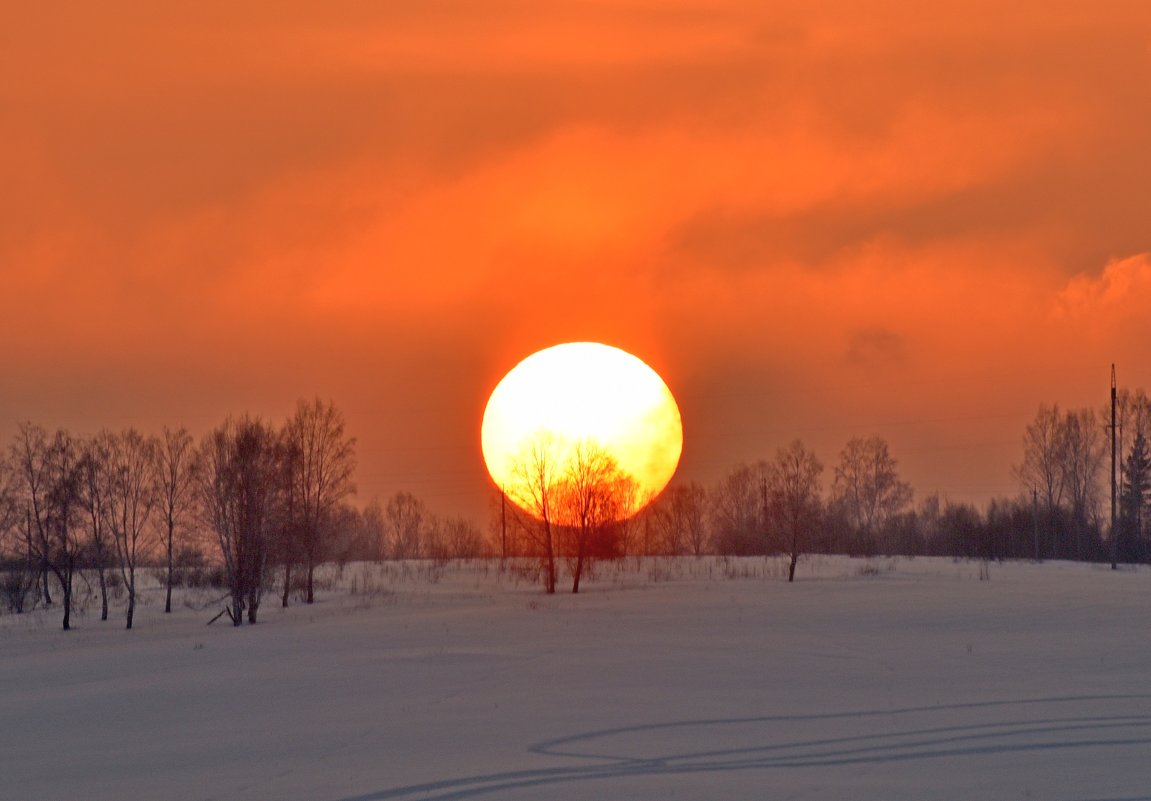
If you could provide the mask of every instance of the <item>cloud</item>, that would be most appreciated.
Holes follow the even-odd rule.
[[[881,368],[891,365],[898,365],[905,356],[905,345],[904,338],[896,332],[882,328],[871,328],[854,331],[849,337],[845,360],[850,366],[870,369]]]
[[[1151,253],[1142,253],[1129,257],[1110,261],[1098,275],[1081,275],[1072,279],[1059,296],[1059,315],[1079,323],[1096,316],[1119,317],[1144,316],[1151,307]]]
[[[527,3],[497,0],[414,0],[371,5],[348,2],[137,4],[116,0],[87,8],[25,3],[0,38],[0,113],[0,278],[5,289],[0,324],[12,420],[67,406],[81,426],[128,408],[175,416],[254,407],[269,414],[316,390],[356,409],[379,488],[403,477],[387,463],[396,441],[420,476],[452,473],[485,388],[536,347],[570,339],[604,339],[642,353],[684,396],[688,467],[706,480],[738,458],[757,458],[801,434],[829,458],[851,434],[894,433],[921,481],[971,487],[981,471],[1009,489],[1010,452],[966,453],[959,468],[939,455],[948,444],[1007,440],[1041,400],[1073,406],[1093,399],[1096,366],[1120,360],[1125,381],[1151,383],[1147,336],[1151,116],[1145,104],[1150,6],[967,2],[913,5],[706,0]],[[919,419],[1009,419],[954,436],[911,424]]]

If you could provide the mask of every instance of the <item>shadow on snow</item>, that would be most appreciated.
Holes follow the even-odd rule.
[[[789,715],[677,721],[597,730],[529,745],[528,752],[542,756],[589,760],[598,764],[502,772],[397,787],[344,798],[338,801],[381,801],[414,798],[431,801],[472,798],[495,793],[553,785],[640,777],[863,764],[883,764],[920,760],[1104,747],[1143,746],[1151,744],[1151,711],[1144,714],[1090,715],[1053,715],[1056,707],[1151,699],[1151,694],[1072,696],[807,715]],[[659,734],[681,735],[687,742],[699,742],[740,726],[760,729],[754,734],[761,742],[778,733],[778,724],[903,718],[940,713],[958,714],[1015,709],[1015,719],[942,726],[914,726],[842,736],[804,739],[711,750],[684,750],[652,757],[628,756],[625,749],[611,750],[609,742]],[[1151,801],[1151,795],[1134,798],[1094,799],[1083,801]],[[1020,716],[1028,709],[1044,710],[1045,715],[1027,718]]]

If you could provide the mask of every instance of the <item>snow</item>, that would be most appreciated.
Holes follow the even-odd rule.
[[[980,564],[940,559],[859,560],[815,556],[802,562],[795,585],[783,580],[782,564],[758,559],[652,559],[603,565],[579,596],[551,596],[494,562],[435,569],[427,565],[353,565],[325,577],[331,585],[315,605],[282,609],[269,597],[256,627],[204,626],[220,605],[162,613],[161,592],[151,584],[133,631],[123,631],[122,612],[103,624],[89,610],[72,632],[59,631],[59,610],[0,617],[0,799],[307,799],[311,801],[384,801],[388,799],[706,799],[767,798],[1103,800],[1151,798],[1151,571],[1064,563],[990,565],[990,580],[980,580]],[[181,600],[207,602],[202,592]]]

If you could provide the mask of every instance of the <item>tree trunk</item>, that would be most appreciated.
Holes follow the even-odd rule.
[[[793,582],[799,554],[797,550],[792,550],[790,556],[788,578],[789,583]]]
[[[255,624],[257,621],[257,615],[259,603],[258,599],[252,594],[250,594],[249,598],[247,611],[249,624]]]
[[[550,526],[550,522],[545,521],[546,539],[546,558],[547,560],[545,582],[545,588],[546,594],[554,594],[556,590],[557,578],[554,550]]]
[[[1081,530],[1080,525],[1080,514],[1077,506],[1072,512],[1072,521],[1074,541],[1075,551],[1075,559],[1082,562]]]
[[[284,583],[282,597],[282,608],[287,608],[288,604],[291,584],[291,562],[290,560],[285,563]]]
[[[41,587],[44,604],[48,606],[53,604],[49,589],[49,568],[46,558],[41,563]]]
[[[106,580],[104,567],[101,565],[98,570],[99,581],[102,605],[101,610],[101,621],[106,621],[108,618],[108,597]]]
[[[307,574],[307,593],[306,604],[312,604],[314,600],[313,578],[314,568],[314,559],[310,553],[308,557]]]
[[[136,599],[135,581],[134,568],[129,571],[128,592],[128,604],[126,618],[126,629],[131,630],[133,625],[134,611]]]
[[[165,607],[164,612],[167,614],[171,612],[171,604],[174,570],[173,547],[173,527],[170,523],[168,527],[167,548],[167,569],[166,588]]]
[[[63,605],[64,609],[62,626],[64,630],[70,630],[71,596],[71,591],[70,582],[65,582],[62,580]]]
[[[586,536],[580,540],[577,552],[577,558],[575,568],[573,572],[573,594],[578,594],[580,581],[582,574],[584,561],[585,543]]]
[[[231,616],[234,628],[242,625],[243,621],[243,613],[244,605],[242,593],[235,590],[232,594],[232,609]]]

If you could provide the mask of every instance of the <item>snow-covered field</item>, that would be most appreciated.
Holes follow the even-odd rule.
[[[89,610],[72,633],[59,631],[59,611],[0,617],[0,798],[30,801],[124,799],[307,799],[311,801],[384,801],[388,799],[1046,799],[1066,801],[1151,799],[1151,571],[1060,563],[992,565],[986,582],[976,562],[810,558],[789,586],[774,562],[686,558],[605,565],[579,595],[550,596],[492,563],[452,567],[438,578],[425,566],[351,565],[313,607],[282,609],[269,597],[257,627],[204,626],[220,605],[163,615],[159,592],[151,589],[134,631],[124,632],[121,614],[103,624]]]

